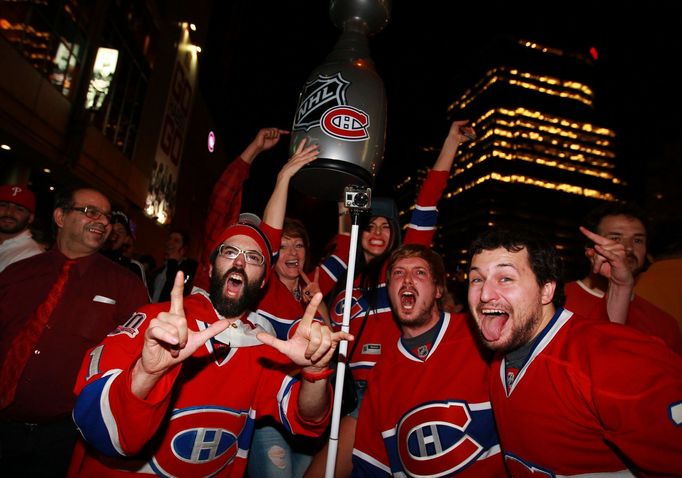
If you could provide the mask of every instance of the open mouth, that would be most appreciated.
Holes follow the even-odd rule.
[[[229,274],[227,278],[225,287],[226,289],[226,293],[228,297],[238,297],[240,294],[245,282],[245,278],[242,273],[234,272]]]
[[[299,260],[297,259],[292,259],[294,260],[289,260],[285,261],[285,266],[289,268],[298,268],[299,266]]]
[[[400,295],[400,301],[401,307],[405,310],[412,310],[416,303],[416,296],[414,292],[410,291],[403,291]]]
[[[500,339],[504,329],[510,317],[509,313],[501,309],[495,308],[487,308],[479,307],[478,310],[479,316],[482,318],[481,323],[481,330],[486,340],[491,341],[496,341]]]

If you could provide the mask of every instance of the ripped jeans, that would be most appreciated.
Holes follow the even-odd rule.
[[[318,439],[300,436],[294,436],[273,421],[268,420],[264,423],[259,424],[255,430],[249,453],[247,468],[249,478],[301,478],[311,462],[313,454],[318,450],[323,443]]]

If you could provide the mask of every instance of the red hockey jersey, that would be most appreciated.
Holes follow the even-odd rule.
[[[505,361],[498,357],[493,364],[491,376],[491,399],[506,464],[514,478],[547,476],[682,476],[682,358],[653,338],[631,328],[616,324],[597,322],[560,308],[538,339],[509,389],[505,383]]]
[[[246,322],[238,321],[225,331],[232,346],[221,350],[214,338],[179,366],[162,378],[144,401],[130,391],[131,371],[140,354],[145,331],[151,319],[168,307],[168,303],[145,306],[89,353],[83,363],[76,387],[78,398],[73,417],[89,447],[79,442],[72,460],[69,476],[88,476],[99,477],[128,476],[128,472],[182,477],[199,476],[243,476],[255,420],[263,416],[272,416],[294,434],[318,436],[326,429],[329,416],[320,423],[307,423],[298,415],[296,406],[300,383],[291,371],[289,359],[275,350],[262,344],[255,338],[253,320],[273,332],[267,321],[252,313]],[[208,297],[201,293],[194,293],[183,300],[190,329],[201,330],[219,318]]]
[[[460,477],[506,477],[489,399],[488,384],[488,365],[481,353],[464,315],[443,313],[440,330],[428,355],[423,359],[417,358],[405,348],[400,340],[396,341],[372,370],[372,385],[368,387],[359,416],[353,453],[353,476]]]

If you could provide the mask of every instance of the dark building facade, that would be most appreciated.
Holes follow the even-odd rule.
[[[592,79],[593,60],[588,51],[578,52],[556,48],[517,38],[504,37],[492,42],[478,56],[486,61],[453,80],[453,91],[463,92],[448,106],[448,120],[470,119],[477,132],[477,139],[463,146],[458,153],[444,197],[439,204],[440,224],[435,246],[443,255],[453,280],[464,281],[469,241],[479,233],[489,228],[511,223],[521,223],[539,234],[552,240],[566,261],[568,276],[576,276],[582,272],[583,242],[578,226],[585,213],[603,201],[612,201],[621,197],[625,184],[615,175],[615,131],[596,123]],[[399,197],[409,197],[423,178],[423,170],[397,186]],[[422,154],[434,156],[438,152],[425,150]]]
[[[0,153],[2,168],[0,183],[26,183],[38,196],[38,226],[48,230],[54,192],[64,187],[85,186],[98,188],[111,199],[112,207],[125,211],[136,225],[136,251],[154,254],[159,260],[169,229],[176,227],[201,232],[206,211],[197,206],[207,203],[210,187],[198,188],[200,197],[191,197],[191,208],[179,203],[178,193],[194,187],[195,175],[181,175],[181,168],[193,168],[204,172],[207,183],[222,167],[207,165],[221,151],[218,143],[213,153],[207,152],[205,138],[213,123],[198,89],[199,56],[205,39],[211,0],[158,2],[115,0],[94,1],[52,0],[47,1],[0,2],[0,53],[4,74],[0,76]],[[190,134],[203,135],[203,147],[190,152],[186,145]]]

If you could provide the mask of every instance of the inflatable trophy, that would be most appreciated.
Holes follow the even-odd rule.
[[[369,53],[368,36],[382,30],[388,21],[390,13],[390,0],[331,0],[330,5],[330,15],[335,25],[342,30],[341,36],[323,64],[312,72],[301,91],[293,123],[290,150],[294,151],[296,145],[305,138],[319,145],[320,153],[318,159],[302,168],[292,179],[293,186],[305,194],[322,199],[341,201],[346,186],[373,187],[374,180],[383,159],[386,123],[386,99],[383,81],[376,72]]]

